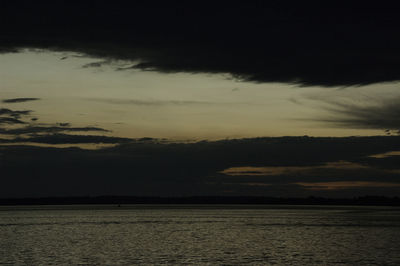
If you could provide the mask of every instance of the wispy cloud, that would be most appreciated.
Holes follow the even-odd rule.
[[[29,115],[31,112],[31,110],[27,110],[19,111],[12,110],[5,108],[0,108],[0,125],[5,124],[9,125],[18,124],[25,124],[27,123],[23,121],[22,122],[21,117]],[[1,127],[0,129],[1,131]]]
[[[107,65],[112,63],[112,61],[108,60],[101,60],[103,61],[99,61],[88,63],[83,65],[82,68],[99,68],[105,65]]]
[[[41,99],[39,98],[11,98],[9,99],[5,99],[1,101],[4,103],[18,103],[32,101],[36,101]]]
[[[363,188],[370,187],[374,188],[378,187],[383,188],[387,188],[400,187],[400,183],[384,182],[359,181],[339,181],[335,182],[300,182],[294,183],[294,184],[302,186],[310,190],[339,190],[357,188]]]
[[[319,99],[328,104],[328,105],[323,108],[330,113],[330,117],[322,117],[316,119],[318,120],[339,127],[362,128],[369,129],[396,130],[396,131],[400,130],[400,105],[398,104],[400,101],[400,97],[390,98],[374,99],[362,102],[353,102],[331,99]]]
[[[13,110],[5,108],[0,108],[0,134],[7,135],[14,135],[13,139],[2,140],[2,142],[20,142],[29,140],[26,136],[29,136],[31,142],[40,142],[45,143],[49,142],[58,144],[63,141],[70,142],[77,142],[77,143],[85,141],[98,142],[104,142],[109,143],[117,140],[119,138],[111,138],[100,136],[71,136],[59,133],[70,132],[109,132],[111,131],[98,127],[91,126],[81,127],[72,127],[70,123],[61,122],[63,123],[48,124],[44,123],[38,124],[35,122],[39,119],[35,118],[37,117],[31,118],[29,122],[22,120],[31,114],[32,110]],[[23,138],[20,138],[21,135],[27,135]],[[118,140],[122,142],[122,139]]]
[[[3,124],[25,124],[25,122],[16,118],[10,117],[0,117],[0,125]]]
[[[92,131],[103,132],[109,132],[109,130],[97,127],[76,127],[54,126],[40,126],[30,125],[25,127],[20,128],[0,129],[0,133],[3,134],[15,135],[26,134],[50,133],[67,132],[88,132]]]
[[[26,137],[19,137],[12,139],[0,139],[0,143],[8,144],[13,143],[31,143],[52,144],[74,144],[97,143],[126,143],[134,140],[127,138],[111,137],[107,136],[87,135],[74,135],[58,133],[53,133],[51,134],[37,135]]]
[[[14,118],[20,118],[22,116],[28,115],[33,111],[29,110],[21,110],[23,111],[16,110],[18,111],[8,109],[6,108],[0,108],[0,115],[3,116],[10,116]]]
[[[215,104],[212,102],[202,101],[180,100],[149,100],[127,99],[110,99],[95,98],[91,98],[86,100],[114,104],[129,105],[150,106],[157,106],[176,105],[206,105]]]
[[[359,164],[350,162],[342,161],[336,162],[329,162],[325,164],[316,166],[279,166],[257,167],[253,167],[249,166],[245,167],[232,167],[219,172],[226,175],[235,176],[271,176],[284,175],[299,174],[310,173],[313,171],[323,169],[348,170],[361,169],[365,169],[369,167]]]

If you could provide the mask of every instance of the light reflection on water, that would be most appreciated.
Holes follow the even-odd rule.
[[[336,264],[361,265],[375,264],[384,265],[400,265],[400,209],[389,207],[267,206],[180,206],[133,205],[119,207],[115,206],[43,206],[21,207],[0,207],[0,264],[24,264],[28,265],[65,264],[73,265],[80,264],[124,265],[135,264],[245,264],[325,265]]]

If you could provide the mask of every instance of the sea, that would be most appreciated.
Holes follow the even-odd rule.
[[[71,205],[69,206],[0,206],[0,265],[400,265],[400,207],[320,206],[253,205]]]

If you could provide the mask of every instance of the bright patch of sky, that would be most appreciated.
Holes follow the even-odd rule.
[[[346,88],[301,87],[292,84],[266,83],[259,84],[234,80],[227,74],[190,74],[186,73],[166,74],[150,71],[142,71],[131,69],[119,70],[117,69],[131,66],[133,62],[110,62],[103,64],[101,59],[86,57],[72,53],[26,50],[19,53],[0,54],[0,99],[27,97],[36,97],[42,100],[9,104],[1,102],[1,107],[16,110],[33,110],[38,123],[70,123],[74,126],[96,126],[112,130],[108,135],[127,137],[149,137],[179,139],[207,139],[294,135],[332,136],[367,135],[383,134],[382,130],[342,128],[318,121],[321,117],[330,115],[326,99],[336,99],[354,102],[384,95],[392,98],[396,93],[398,84],[392,83]]]

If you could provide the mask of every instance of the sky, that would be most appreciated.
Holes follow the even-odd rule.
[[[314,195],[333,197],[347,197],[369,195],[400,195],[400,171],[397,167],[400,125],[399,91],[400,67],[398,8],[386,6],[324,4],[320,5],[291,2],[237,1],[208,2],[152,1],[141,3],[94,1],[75,3],[68,1],[4,1],[0,18],[0,166],[6,186],[0,192],[0,197],[110,195],[186,196],[195,195],[231,195],[299,197]]]
[[[300,87],[294,84],[276,83],[259,83],[235,80],[227,74],[158,73],[154,71],[132,70],[119,71],[115,69],[131,62],[111,62],[104,66],[97,66],[98,59],[66,52],[54,52],[47,50],[23,50],[18,53],[8,53],[0,55],[1,85],[0,95],[2,99],[29,98],[39,98],[35,101],[3,103],[4,107],[20,107],[32,110],[32,114],[38,118],[34,123],[67,123],[83,126],[89,125],[101,127],[111,131],[113,136],[136,138],[144,137],[163,138],[178,140],[191,140],[290,135],[335,136],[367,135],[384,134],[384,128],[361,127],[357,125],[344,126],[337,123],[324,121],[337,114],[328,108],[345,97],[348,104],[357,105],[359,101],[372,102],[397,97],[397,83],[377,84],[355,88],[326,88],[319,86]],[[324,102],[328,96],[334,103]]]

